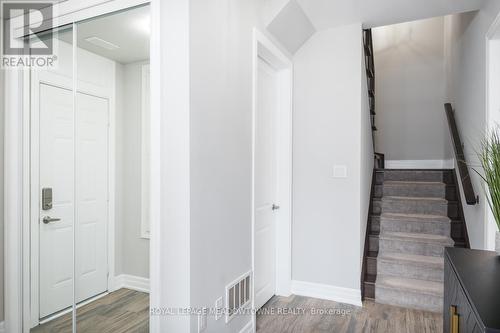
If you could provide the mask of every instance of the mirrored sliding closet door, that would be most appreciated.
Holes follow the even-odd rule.
[[[150,42],[150,6],[146,4],[77,22],[48,32],[44,38],[52,38],[57,58],[56,66],[49,69],[32,69],[29,74],[30,98],[30,139],[31,215],[29,240],[30,248],[30,332],[80,332],[84,333],[111,332],[149,332],[149,280],[150,94],[149,54]]]
[[[30,70],[30,163],[31,188],[30,195],[31,207],[30,236],[30,281],[31,315],[30,322],[32,332],[45,332],[60,331],[71,332],[74,303],[74,244],[77,204],[74,190],[76,180],[75,139],[74,57],[73,26],[69,25],[37,35],[38,43],[51,44],[57,60],[52,67]]]
[[[76,327],[78,332],[149,332],[149,299],[148,295],[149,265],[148,177],[149,143],[149,45],[150,33],[149,6],[140,6],[79,22],[75,25],[76,33],[77,92],[76,97],[76,132],[77,180],[76,189],[77,211],[75,273],[75,294],[77,305]]]

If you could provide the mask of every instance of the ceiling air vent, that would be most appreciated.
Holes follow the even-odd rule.
[[[110,51],[115,50],[121,48],[117,45],[102,39],[98,37],[88,37],[90,38],[86,38],[85,41],[96,46],[103,48]]]
[[[251,297],[251,272],[249,272],[234,281],[226,287],[226,303],[227,308],[226,315],[226,324],[232,319],[238,314],[250,303]]]

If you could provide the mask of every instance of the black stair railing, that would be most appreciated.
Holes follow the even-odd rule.
[[[449,128],[458,168],[460,181],[461,181],[464,194],[466,201],[468,205],[476,205],[479,200],[474,191],[469,171],[464,152],[463,145],[462,141],[461,141],[453,109],[451,103],[446,103],[444,106]]]
[[[364,29],[363,32],[363,39],[365,59],[365,63],[367,82],[369,103],[373,143],[375,150],[375,137],[374,132],[378,130],[375,124],[375,118],[376,114],[375,109],[375,72],[374,57],[373,42],[372,33],[371,29]],[[379,153],[375,153],[375,168],[385,168],[385,161],[384,154]]]

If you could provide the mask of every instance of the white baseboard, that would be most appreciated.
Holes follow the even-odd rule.
[[[115,277],[114,281],[114,285],[113,289],[116,290],[123,288],[129,289],[137,291],[149,293],[150,287],[149,279],[147,278],[124,274],[122,274]]]
[[[453,169],[455,165],[454,159],[450,159],[446,160],[385,160],[385,168],[388,169]]]
[[[239,333],[252,333],[254,332],[253,325],[253,320],[250,320],[240,331]]]
[[[7,332],[5,330],[5,322],[3,321],[1,322],[0,323],[0,333],[3,333]]]
[[[337,302],[342,303],[351,304],[357,306],[362,306],[361,295],[361,289],[355,289],[345,288],[322,284],[300,281],[292,281],[292,293],[296,295],[309,297],[328,300]]]

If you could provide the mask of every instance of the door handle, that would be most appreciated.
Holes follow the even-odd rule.
[[[281,209],[280,208],[280,206],[279,206],[275,204],[274,205],[273,203],[272,208],[273,211]]]
[[[44,216],[42,220],[44,224],[48,224],[54,222],[60,221],[62,219],[58,218],[52,218],[49,216]]]

